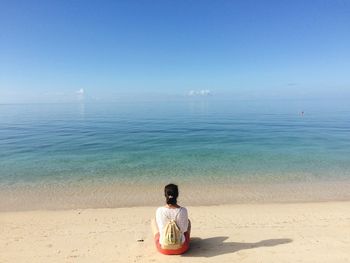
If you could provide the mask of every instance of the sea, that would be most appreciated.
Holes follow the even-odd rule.
[[[214,187],[212,193],[220,194],[222,188],[240,186],[240,196],[244,196],[244,186],[279,186],[265,191],[266,193],[292,185],[332,185],[332,190],[326,197],[331,200],[332,194],[343,193],[341,199],[348,198],[346,189],[336,189],[350,182],[350,103],[346,100],[254,100],[218,99],[208,96],[204,97],[158,100],[133,100],[102,103],[78,101],[73,103],[9,104],[0,104],[0,188],[7,206],[19,204],[29,198],[39,203],[49,195],[52,201],[64,193],[62,189],[89,189],[89,198],[83,199],[87,192],[81,191],[79,196],[80,204],[97,204],[93,206],[118,206],[131,189],[138,189],[133,195],[133,205],[137,205],[139,195],[141,205],[144,200],[156,186],[162,191],[160,186],[171,182],[186,186],[186,191],[197,190],[188,195],[186,200],[202,198],[208,203],[211,197],[205,194],[207,187]],[[110,186],[109,197],[103,196],[103,191]],[[109,199],[107,203],[99,203],[95,198]],[[254,200],[266,198],[259,193]],[[320,188],[320,195],[327,188]],[[20,198],[26,191],[31,193]],[[117,194],[123,193],[123,198]],[[6,196],[12,197],[6,201]]]

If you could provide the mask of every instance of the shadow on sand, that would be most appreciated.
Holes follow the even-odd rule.
[[[292,242],[292,239],[282,238],[284,239],[272,239],[264,240],[254,243],[225,242],[224,241],[229,238],[224,236],[218,236],[220,237],[215,237],[204,239],[193,237],[195,238],[191,238],[191,245],[190,250],[183,254],[183,257],[212,257],[216,256],[230,253],[234,253],[241,250],[258,248],[259,247],[270,247],[285,244]]]

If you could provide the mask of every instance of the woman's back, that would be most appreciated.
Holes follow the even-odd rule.
[[[158,227],[160,235],[160,236],[164,236],[163,235],[164,228],[168,222],[172,219],[176,221],[176,223],[180,230],[182,234],[182,239],[184,243],[185,239],[184,233],[188,230],[188,213],[186,208],[184,207],[173,208],[165,207],[159,207],[156,212],[156,220]],[[160,244],[163,244],[162,240],[160,240]]]

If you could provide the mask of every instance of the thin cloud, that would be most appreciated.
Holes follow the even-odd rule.
[[[83,88],[82,88],[77,91],[76,92],[77,95],[84,95],[85,92]]]
[[[210,90],[206,89],[202,89],[204,90],[191,90],[188,92],[188,96],[210,96],[212,94]]]

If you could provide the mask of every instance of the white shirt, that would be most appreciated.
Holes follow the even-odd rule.
[[[160,237],[162,237],[163,231],[165,226],[169,221],[169,219],[175,219],[176,216],[176,223],[182,233],[182,243],[186,242],[185,241],[185,237],[184,234],[188,229],[188,214],[187,209],[183,207],[179,208],[175,208],[159,207],[156,212],[156,220],[159,231]],[[160,244],[162,244],[161,238],[160,240]]]

